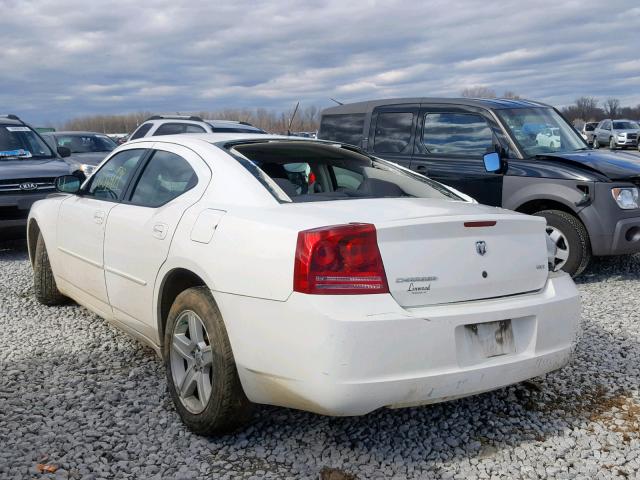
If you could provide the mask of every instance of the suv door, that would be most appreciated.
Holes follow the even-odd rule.
[[[413,158],[410,168],[433,179],[457,189],[471,196],[481,203],[497,206],[501,205],[503,174],[489,173],[484,169],[483,154],[499,151],[500,145],[495,133],[500,128],[491,117],[483,111],[462,106],[437,104],[438,105],[422,105],[420,110]]]
[[[177,145],[155,143],[153,152],[142,167],[125,194],[123,201],[111,210],[106,227],[104,253],[105,275],[108,294],[114,317],[145,336],[157,342],[153,298],[157,273],[167,257],[174,233],[183,213],[201,197],[211,178],[211,172],[205,162],[190,149]]]
[[[68,283],[92,306],[106,316],[110,316],[111,310],[109,306],[104,274],[103,249],[106,222],[111,211],[117,204],[128,185],[135,171],[148,151],[143,148],[123,150],[113,156],[92,176],[79,195],[72,195],[61,203],[57,225],[57,238],[58,248],[62,255],[60,263],[59,276]]]
[[[419,105],[405,105],[382,107],[375,108],[372,114],[368,145],[368,150],[377,156],[409,168],[413,154],[415,134]]]

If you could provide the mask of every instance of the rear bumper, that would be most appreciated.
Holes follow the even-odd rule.
[[[492,390],[558,369],[568,362],[579,332],[579,295],[571,279],[563,273],[549,280],[543,290],[537,293],[489,300],[407,309],[400,308],[390,295],[347,296],[337,297],[294,294],[284,303],[214,292],[226,324],[243,388],[249,399],[255,402],[302,409],[329,415],[361,415],[383,407],[401,407],[439,402]],[[465,325],[504,320],[511,319],[514,343],[514,353],[488,358],[478,355],[465,341]]]

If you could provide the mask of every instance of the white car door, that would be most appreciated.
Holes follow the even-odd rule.
[[[106,227],[104,255],[105,275],[109,299],[115,318],[153,341],[157,341],[153,301],[155,283],[158,271],[166,259],[175,230],[185,210],[199,200],[211,178],[211,171],[204,161],[189,148],[160,142],[154,145],[154,150],[126,195],[125,199],[111,210]]]
[[[103,247],[105,227],[110,211],[116,206],[128,183],[146,151],[142,149],[131,149],[117,153],[106,162],[78,195],[74,195],[62,202],[57,223],[57,248],[60,253],[57,265],[58,275],[64,282],[63,290],[69,290],[70,294],[105,316],[110,316],[103,266]]]

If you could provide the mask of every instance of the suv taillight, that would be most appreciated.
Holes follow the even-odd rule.
[[[294,271],[294,291],[303,293],[335,295],[342,294],[365,294],[388,293],[389,289],[380,252],[378,248],[376,230],[373,224],[348,224],[319,228],[298,232]]]

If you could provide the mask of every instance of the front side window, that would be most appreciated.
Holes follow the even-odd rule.
[[[411,141],[413,121],[413,113],[409,112],[387,112],[385,113],[380,113],[377,118],[375,133],[374,150],[377,153],[409,153],[411,150],[410,140]]]
[[[92,176],[87,190],[85,194],[100,199],[115,201],[121,197],[130,179],[138,164],[147,150],[141,149],[132,149],[118,153],[112,157]]]
[[[486,120],[481,115],[469,113],[427,113],[424,118],[424,124],[422,138],[422,142],[429,154],[436,154],[458,156],[473,156],[478,157],[495,150],[495,144],[492,131]]]
[[[153,124],[151,123],[145,123],[136,130],[129,140],[133,140],[144,137],[148,132],[151,128]]]
[[[318,138],[358,146],[362,143],[365,114],[341,114],[339,115],[326,115],[322,117],[319,131]]]
[[[105,135],[75,135],[55,135],[57,146],[70,148],[71,153],[107,152],[114,150],[117,146],[115,142]]]
[[[391,163],[352,149],[336,145],[295,141],[272,141],[237,145],[233,146],[230,151],[241,164],[280,202],[306,202],[409,197],[463,200],[443,185]]]
[[[582,138],[572,126],[559,114],[553,108],[517,108],[515,109],[500,109],[496,111],[519,146],[525,157],[529,158],[548,153],[573,151],[587,149]]]
[[[201,126],[193,124],[183,123],[164,123],[154,132],[153,136],[158,136],[178,134],[189,133],[203,133],[206,131]]]
[[[192,188],[197,184],[197,175],[189,163],[178,155],[164,151],[156,151],[145,167],[134,189],[130,200],[133,204],[155,208],[165,204],[181,195]]]
[[[14,125],[0,125],[0,161],[5,160],[26,160],[33,159],[52,158],[55,156],[50,147],[32,130],[28,126]]]

